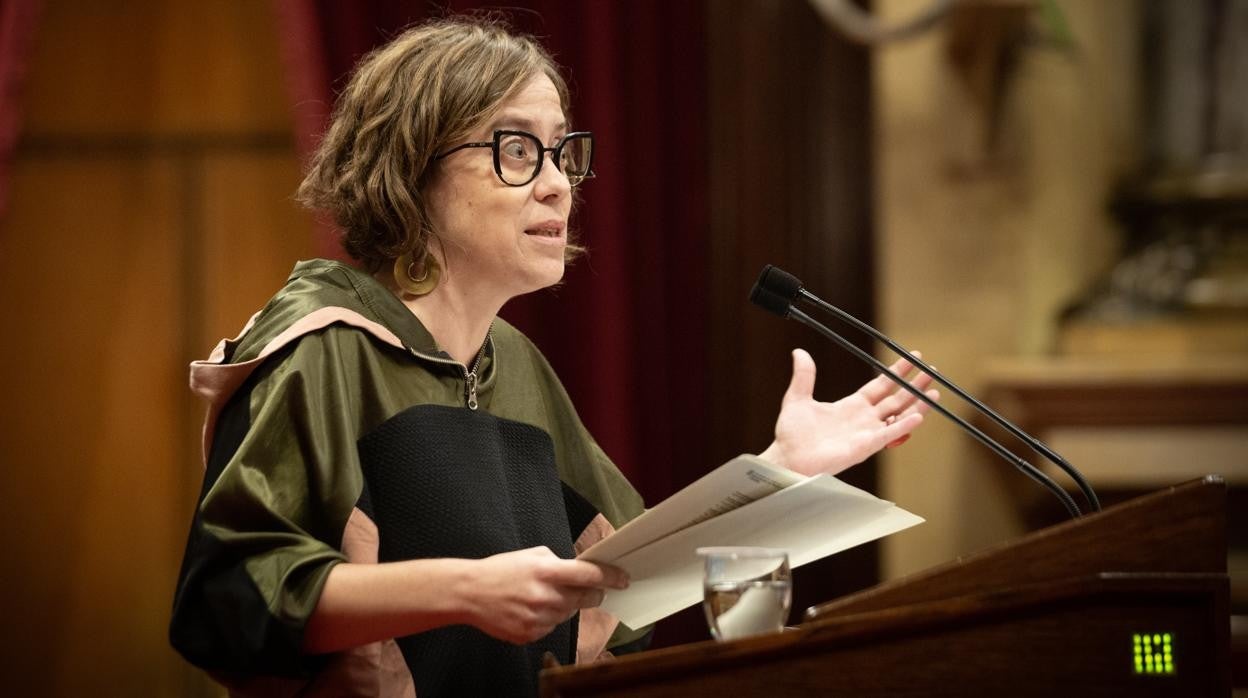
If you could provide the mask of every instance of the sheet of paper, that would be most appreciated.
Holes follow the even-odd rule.
[[[698,547],[731,545],[773,547],[788,550],[793,568],[923,522],[922,518],[826,475],[807,479],[732,510],[616,556],[588,556],[598,545],[581,556],[618,566],[630,573],[630,589],[608,592],[601,607],[632,628],[642,627],[702,600],[703,561],[695,552]],[[625,532],[627,525],[614,535]]]
[[[611,562],[662,537],[722,514],[807,479],[787,469],[778,467],[756,456],[744,454],[717,468],[627,524],[610,536],[582,553],[578,558],[600,562]]]

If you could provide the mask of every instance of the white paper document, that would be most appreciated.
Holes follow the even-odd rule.
[[[601,607],[632,629],[645,626],[702,600],[703,563],[695,549],[706,546],[758,546],[786,549],[793,568],[923,522],[922,518],[825,474],[807,478],[751,455],[742,455],[701,478],[582,553],[578,558],[622,567],[631,576],[628,590],[608,591]]]

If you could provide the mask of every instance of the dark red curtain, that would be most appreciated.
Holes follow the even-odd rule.
[[[6,211],[9,189],[9,169],[20,131],[21,119],[22,90],[34,37],[41,0],[1,0],[0,5],[0,221]]]
[[[571,267],[562,286],[511,302],[502,314],[532,337],[554,365],[595,437],[652,505],[709,469],[706,396],[708,238],[706,204],[706,78],[703,5],[699,2],[560,2],[556,0],[511,0],[504,11],[515,30],[536,35],[564,68],[572,88],[576,126],[596,133],[596,179],[586,184],[576,223],[591,254]],[[306,154],[324,128],[334,93],[359,57],[409,24],[450,13],[494,8],[482,1],[452,1],[443,6],[393,1],[276,0],[300,143]],[[328,227],[318,238],[318,249],[329,256],[338,254]]]

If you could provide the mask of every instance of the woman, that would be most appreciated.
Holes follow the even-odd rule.
[[[557,379],[534,345],[496,315],[508,299],[558,283],[572,251],[568,227],[574,187],[592,174],[592,136],[568,125],[568,91],[551,58],[533,42],[485,22],[443,21],[411,29],[363,60],[336,107],[333,122],[300,190],[301,200],[334,213],[359,269],[327,260],[299,263],[285,286],[241,333],[192,367],[192,387],[211,401],[205,433],[206,475],[175,598],[170,640],[185,656],[240,692],[342,695],[532,695],[542,654],[550,651],[562,662],[593,660],[608,647],[639,636],[595,608],[606,590],[626,587],[624,572],[572,558],[643,510],[640,499],[583,428]],[[799,350],[772,444],[762,456],[804,473],[840,471],[910,433],[922,421],[920,406],[879,379],[837,404],[813,401],[814,363]]]

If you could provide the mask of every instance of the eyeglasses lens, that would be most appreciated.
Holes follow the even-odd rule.
[[[593,140],[589,134],[583,134],[574,136],[565,141],[561,155],[561,168],[573,186],[578,184],[589,175],[592,160]]]
[[[540,159],[546,150],[535,136],[526,133],[500,132],[497,137],[499,175],[505,183],[515,186],[521,186],[531,181],[536,175],[541,165]],[[558,166],[574,187],[588,176],[592,158],[593,141],[591,134],[576,134],[564,140],[557,153]]]
[[[499,174],[505,183],[515,186],[523,185],[532,179],[538,166],[541,148],[536,138],[525,134],[506,133],[498,135],[498,156]]]

